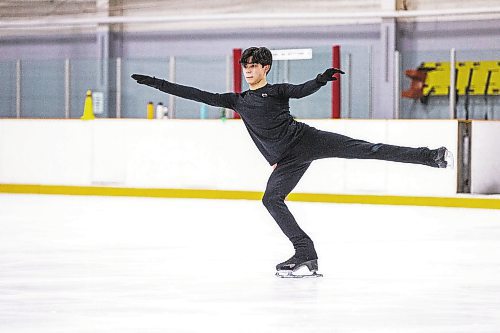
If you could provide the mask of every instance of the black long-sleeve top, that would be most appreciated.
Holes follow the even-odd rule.
[[[273,165],[281,160],[289,149],[301,138],[307,125],[294,120],[290,113],[289,106],[289,99],[305,97],[319,90],[325,83],[319,83],[314,79],[298,85],[288,84],[268,84],[261,88],[254,90],[248,90],[241,93],[213,93],[200,90],[196,88],[181,85],[162,80],[160,84],[156,84],[158,90],[180,97],[204,103],[212,106],[232,109],[239,113],[252,139],[269,164]]]

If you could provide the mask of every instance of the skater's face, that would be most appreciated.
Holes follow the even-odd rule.
[[[269,65],[262,66],[261,64],[255,63],[252,62],[252,57],[250,57],[247,63],[243,64],[242,65],[243,70],[246,82],[248,83],[251,89],[261,88],[262,84],[267,83],[266,78],[266,74],[269,69]]]

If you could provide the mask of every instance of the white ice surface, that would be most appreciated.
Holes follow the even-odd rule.
[[[0,332],[10,333],[127,332],[253,332],[333,332],[500,333],[500,211],[494,210],[299,203],[288,203],[299,222],[314,240],[319,256],[319,272],[325,276],[317,279],[281,279],[274,276],[274,265],[292,255],[292,247],[259,201],[185,200],[167,199],[24,195],[4,195],[0,196]]]

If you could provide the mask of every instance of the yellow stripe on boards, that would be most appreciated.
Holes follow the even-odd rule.
[[[42,194],[80,195],[113,196],[151,197],[176,198],[190,198],[213,199],[236,199],[261,200],[263,192],[239,191],[215,190],[181,189],[166,189],[144,188],[101,187],[95,186],[68,186],[46,185],[29,185],[7,184],[0,184],[0,192],[7,193]]]
[[[292,201],[313,202],[348,203],[386,205],[428,206],[447,207],[477,208],[494,209],[500,209],[500,199],[475,198],[471,197],[466,198],[456,197],[425,197],[403,196],[362,195],[323,194],[303,193],[293,193],[289,195],[288,200]]]
[[[261,200],[264,193],[255,191],[240,191],[193,189],[165,189],[143,188],[131,188],[96,186],[67,186],[43,185],[0,184],[0,193],[46,194],[75,195],[116,196],[147,197],[172,198],[216,199],[245,200]],[[362,195],[328,194],[306,193],[293,193],[288,196],[287,200],[291,201],[310,202],[337,203],[390,205],[425,206],[453,207],[472,208],[500,209],[500,199],[465,197],[428,197],[406,196]]]

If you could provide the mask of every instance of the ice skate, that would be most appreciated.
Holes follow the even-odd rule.
[[[276,268],[276,276],[282,278],[295,278],[318,277],[322,277],[322,274],[317,273],[318,268],[318,264],[317,259],[308,260],[299,258],[294,256],[286,261],[277,265]]]
[[[453,169],[454,167],[454,158],[452,153],[445,147],[441,147],[439,148],[431,151],[431,154],[432,158],[435,163],[435,167]]]

